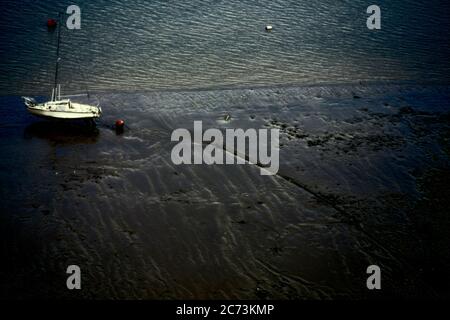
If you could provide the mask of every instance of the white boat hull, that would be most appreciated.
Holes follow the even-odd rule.
[[[54,111],[50,111],[42,110],[31,108],[27,108],[28,111],[34,115],[39,116],[52,118],[67,119],[84,119],[97,118],[100,117],[90,112],[74,112]]]
[[[50,118],[65,119],[88,119],[99,118],[102,112],[100,107],[77,103],[72,102],[69,100],[61,100],[59,101],[52,101],[41,104],[36,104],[28,103],[27,110],[32,114],[38,116]]]

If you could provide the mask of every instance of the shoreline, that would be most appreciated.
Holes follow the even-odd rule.
[[[180,87],[174,88],[142,89],[132,90],[134,89],[123,90],[111,89],[89,90],[89,94],[97,95],[108,94],[135,94],[139,93],[143,94],[148,93],[169,93],[222,91],[257,90],[280,89],[290,89],[327,88],[369,87],[399,87],[403,86],[410,87],[428,87],[432,86],[441,87],[445,87],[450,86],[450,80],[447,81],[439,80],[419,81],[415,80],[356,80],[358,81],[346,82],[328,82],[306,83],[290,83],[278,84],[256,85],[241,85],[211,86],[187,88]],[[11,93],[0,93],[0,96],[20,96],[27,95],[32,96],[45,97],[47,94],[21,93],[23,94]],[[76,90],[76,93],[66,94],[70,96],[79,94],[83,95],[86,93],[79,93],[86,89]]]

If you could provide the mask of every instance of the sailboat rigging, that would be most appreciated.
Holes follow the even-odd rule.
[[[33,98],[27,97],[23,97],[27,110],[34,115],[51,118],[66,119],[95,119],[100,117],[102,113],[101,107],[97,106],[91,106],[91,105],[74,102],[69,99],[61,99],[61,86],[58,82],[59,65],[60,61],[61,23],[61,12],[57,15],[59,17],[57,41],[56,58],[54,84],[52,90],[51,100],[43,103],[38,104]]]

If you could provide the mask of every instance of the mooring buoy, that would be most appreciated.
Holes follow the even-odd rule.
[[[124,127],[125,123],[124,120],[120,119],[118,119],[117,121],[116,119],[115,125],[115,129],[117,133],[121,133],[124,131]]]
[[[51,18],[47,20],[47,27],[50,29],[52,29],[56,27],[57,23],[58,22],[54,19],[51,19]]]

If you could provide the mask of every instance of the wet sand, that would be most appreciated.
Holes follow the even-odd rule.
[[[121,93],[99,93],[95,95],[103,107],[104,116],[95,130],[46,122],[27,114],[19,97],[0,96],[0,235],[1,241],[0,298],[184,299],[317,299],[450,298],[450,217],[449,213],[450,87],[434,85],[388,84],[360,84],[298,87]],[[203,128],[280,128],[280,170],[276,176],[261,176],[259,168],[251,165],[174,165],[171,161],[171,132],[177,128],[192,129],[194,120],[203,120]],[[382,290],[374,293],[366,289],[366,268],[373,263],[382,268]],[[66,290],[66,267],[71,264],[80,265],[82,272],[82,291]],[[127,126],[123,135],[117,135],[111,127],[117,117],[125,119]]]

